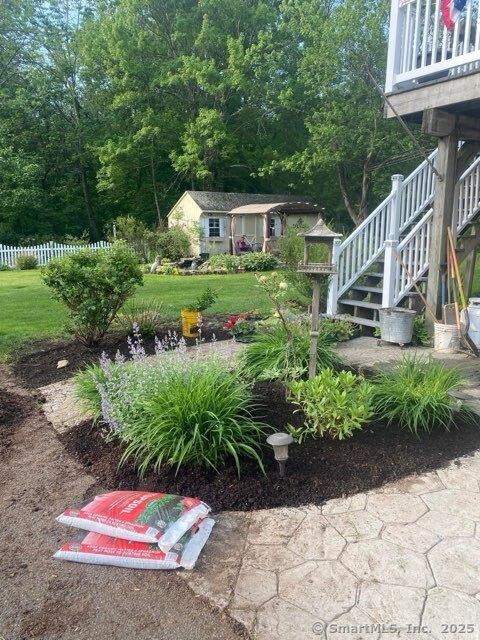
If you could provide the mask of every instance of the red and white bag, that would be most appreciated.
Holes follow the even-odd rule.
[[[79,509],[67,509],[57,518],[59,522],[97,533],[133,541],[157,544],[163,552],[167,553],[191,527],[210,512],[210,507],[197,498],[183,497],[171,494],[143,492],[139,491],[115,491],[97,496],[91,502]]]
[[[93,532],[83,532],[81,540],[67,543],[58,551],[54,554],[54,558],[82,563],[114,566],[141,569],[171,570],[180,568],[193,569],[200,553],[210,534],[215,521],[210,518],[206,518],[184,535],[169,552],[165,553],[159,549],[157,544],[151,544],[117,538]]]

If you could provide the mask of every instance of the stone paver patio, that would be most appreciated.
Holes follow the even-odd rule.
[[[454,461],[445,469],[407,478],[368,493],[328,501],[322,506],[272,509],[248,513],[225,513],[218,517],[217,529],[196,571],[182,574],[193,590],[244,624],[253,637],[259,640],[298,640],[320,638],[327,640],[368,640],[398,637],[419,640],[480,639],[480,453]]]
[[[216,514],[217,524],[195,571],[179,573],[195,593],[238,620],[256,640],[383,640],[394,638],[417,640],[480,640],[480,456],[479,452],[454,460],[445,468],[400,480],[369,492],[328,501],[324,505]],[[403,353],[394,347],[377,347],[373,338],[361,338],[339,346],[340,355],[347,365],[372,367],[391,363]],[[46,397],[45,411],[57,431],[62,431],[81,420],[72,401],[72,385],[68,381],[40,389]],[[478,397],[480,366],[468,356],[459,355],[456,360],[468,376],[465,392],[471,401]],[[234,356],[234,351],[241,347],[229,342],[215,348]],[[422,355],[429,355],[432,350],[420,349]]]

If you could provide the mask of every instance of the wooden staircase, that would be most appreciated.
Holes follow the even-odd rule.
[[[432,220],[433,214],[432,207],[435,184],[435,176],[429,163],[425,161],[405,179],[399,175],[392,176],[392,192],[345,241],[336,241],[333,252],[333,259],[338,271],[331,277],[327,308],[328,315],[347,319],[359,325],[371,328],[379,326],[379,309],[387,307],[402,306],[418,309],[420,304],[417,288],[426,293]],[[457,255],[460,263],[480,245],[480,225],[476,223],[480,212],[480,157],[475,157],[464,170],[456,185],[455,198],[454,227],[457,237]],[[428,159],[435,161],[436,151]],[[460,148],[459,157],[466,156]]]

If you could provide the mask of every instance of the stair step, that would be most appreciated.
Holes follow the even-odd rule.
[[[365,292],[378,294],[382,294],[383,292],[382,288],[378,287],[369,286],[361,285],[355,285],[350,288],[354,290]]]
[[[347,299],[341,299],[337,302],[344,305],[348,305],[357,307],[362,308],[377,310],[381,308],[381,303],[376,303],[359,300]]]
[[[363,275],[366,277],[374,277],[383,278],[384,275],[383,272],[367,272]]]
[[[380,326],[378,321],[372,320],[371,319],[354,316],[347,314],[338,314],[334,316],[337,319],[344,320],[353,323],[366,326],[375,328]]]

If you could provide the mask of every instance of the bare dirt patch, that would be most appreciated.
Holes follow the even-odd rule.
[[[90,640],[101,638],[120,640],[233,640],[243,637],[241,631],[224,615],[214,611],[205,603],[196,597],[176,573],[128,570],[55,561],[51,556],[65,540],[72,536],[73,531],[56,523],[55,518],[67,506],[81,502],[91,493],[96,482],[77,461],[67,454],[52,428],[40,412],[36,397],[6,381],[0,369],[0,393],[3,415],[11,429],[8,438],[8,456],[0,463],[0,534],[1,562],[0,599],[0,636],[8,640]],[[2,443],[7,438],[3,430]]]
[[[118,351],[128,358],[129,354],[126,334],[109,333],[101,343],[89,349],[74,339],[67,340],[43,341],[31,344],[15,358],[12,367],[13,372],[26,388],[36,388],[69,378],[79,369],[92,362],[97,362],[103,351],[113,358]],[[202,330],[202,339],[209,343],[213,338],[217,340],[224,340],[231,337],[223,327],[227,316],[216,316],[205,320]],[[175,322],[159,326],[157,334],[158,338],[163,339],[170,333],[175,332],[180,335],[180,324]],[[144,338],[143,342],[147,354],[155,354],[155,338]],[[62,360],[68,360],[68,366],[57,369],[57,363]],[[195,345],[196,339],[189,338],[185,340],[189,346]]]

